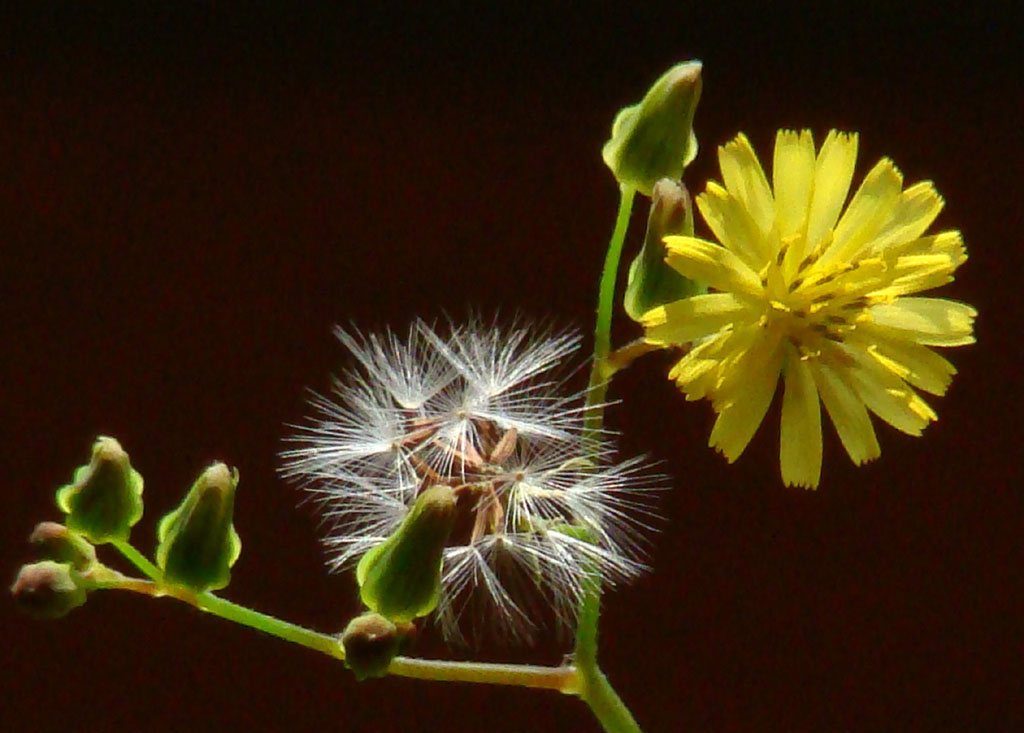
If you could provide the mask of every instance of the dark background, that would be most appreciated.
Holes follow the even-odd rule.
[[[713,414],[706,403],[686,404],[664,377],[665,360],[653,356],[616,383],[610,421],[624,432],[623,453],[651,453],[675,478],[650,577],[608,597],[601,648],[607,672],[646,730],[1013,730],[1020,726],[1023,513],[1016,450],[1020,430],[1021,190],[1019,25],[973,2],[947,14],[927,5],[850,3],[851,8],[631,3],[529,11],[476,3],[262,11],[133,3],[5,5],[0,18],[0,431],[5,504],[0,516],[1,566],[10,579],[30,554],[24,539],[36,521],[58,517],[51,498],[101,433],[119,437],[146,479],[147,513],[133,536],[149,552],[155,524],[208,462],[222,458],[242,470],[235,522],[245,544],[227,597],[326,632],[338,630],[355,611],[351,577],[327,575],[320,562],[315,515],[274,472],[281,436],[306,413],[304,389],[324,387],[346,358],[329,329],[338,322],[372,329],[476,309],[545,316],[589,330],[599,270],[618,195],[599,154],[615,113],[679,59],[704,59],[705,89],[696,124],[703,152],[686,179],[696,189],[718,174],[713,148],[744,129],[765,157],[780,126],[860,130],[859,178],[882,155],[891,155],[910,181],[932,178],[948,201],[938,225],[963,230],[971,258],[945,293],[979,307],[978,344],[951,352],[961,374],[936,406],[941,419],[916,440],[880,425],[881,461],[855,469],[827,427],[823,484],[815,493],[782,487],[777,475],[777,412],[734,467],[705,447]],[[393,730],[595,730],[583,704],[553,693],[388,679],[357,684],[341,664],[174,603],[103,593],[59,623],[30,621],[1,600],[0,713],[4,730]],[[528,653],[486,649],[482,656],[557,663],[565,648],[550,645]]]

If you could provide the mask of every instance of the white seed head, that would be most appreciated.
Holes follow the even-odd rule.
[[[351,568],[366,551],[380,544],[398,527],[421,491],[439,483],[454,488],[459,516],[443,555],[442,590],[436,618],[447,639],[464,640],[492,630],[505,639],[527,641],[549,620],[564,630],[572,627],[584,584],[591,575],[606,585],[626,581],[643,571],[646,542],[657,519],[650,500],[664,480],[651,474],[643,458],[617,463],[607,435],[587,437],[583,427],[583,393],[565,393],[568,372],[563,365],[579,345],[578,333],[545,330],[517,321],[508,327],[478,319],[450,328],[447,337],[425,322],[417,320],[403,340],[391,332],[365,336],[339,329],[335,332],[359,364],[336,379],[330,396],[313,396],[314,418],[289,439],[296,446],[284,452],[282,474],[299,482],[322,506],[332,569]]]

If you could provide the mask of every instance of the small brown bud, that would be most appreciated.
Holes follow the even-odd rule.
[[[76,571],[84,571],[97,562],[95,547],[80,535],[70,530],[62,524],[47,521],[37,524],[29,538],[29,542],[35,546],[43,557],[61,563],[69,563]]]
[[[19,607],[24,611],[36,617],[49,619],[62,617],[75,608],[84,604],[86,599],[86,591],[76,581],[75,574],[70,565],[49,560],[22,566],[15,581],[9,589]]]
[[[385,676],[392,660],[398,653],[402,638],[395,624],[377,613],[367,612],[351,620],[341,636],[341,642],[345,650],[346,664],[360,681],[367,678]]]

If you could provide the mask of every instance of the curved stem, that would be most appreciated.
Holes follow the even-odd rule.
[[[588,388],[585,427],[588,433],[595,434],[603,426],[603,411],[608,379],[611,375],[607,371],[607,361],[611,348],[611,326],[618,269],[622,249],[631,214],[635,192],[633,188],[623,185],[620,188],[620,201],[614,229],[607,250],[599,288],[598,303],[594,337],[594,354]]]
[[[597,660],[597,635],[601,594],[599,580],[595,577],[584,590],[585,595],[581,605],[574,660],[578,667],[581,684],[580,696],[588,705],[606,731],[617,733],[639,733],[640,729],[632,715],[600,669]]]
[[[112,540],[111,544],[134,565],[142,572],[153,581],[158,582],[162,581],[162,572],[152,562],[125,540]]]
[[[640,733],[640,729],[628,708],[623,702],[600,669],[595,666],[592,674],[584,675],[586,682],[580,694],[581,698],[586,702],[604,729],[610,733]]]
[[[600,579],[595,577],[585,586],[575,647],[575,664],[551,667],[444,661],[396,657],[388,668],[390,674],[420,679],[514,685],[554,690],[579,696],[591,709],[605,730],[611,733],[639,733],[640,728],[599,667],[597,661],[597,639],[601,594]],[[307,629],[228,601],[208,592],[200,593],[163,585],[161,571],[126,542],[115,542],[115,547],[152,580],[100,577],[88,582],[91,589],[116,588],[158,597],[170,596],[220,617],[307,647],[343,660],[345,653],[337,637]],[[594,355],[586,400],[585,435],[595,439],[602,429],[608,381],[617,369],[609,362],[611,350],[611,326],[619,262],[635,194],[633,187],[621,186],[618,213],[606,255],[600,284],[595,331]]]
[[[594,352],[586,403],[585,431],[588,438],[596,438],[602,429],[608,381],[616,370],[610,361],[611,349],[611,327],[619,262],[635,194],[634,189],[621,185],[619,207],[613,232],[609,244],[600,283],[594,342]],[[580,697],[586,702],[605,730],[610,733],[639,733],[640,729],[630,712],[600,669],[597,660],[597,645],[601,595],[600,579],[594,575],[585,586],[580,611],[574,658],[580,677]]]
[[[396,657],[388,668],[389,674],[425,680],[454,681],[522,686],[531,688],[555,690],[567,694],[580,694],[580,682],[577,669],[571,665],[554,667],[466,662],[456,662],[404,657]]]
[[[176,586],[165,586],[149,580],[125,577],[113,572],[98,572],[82,579],[89,590],[123,590],[153,597],[170,597],[222,618],[306,647],[340,660],[344,660],[345,654],[337,636],[315,631],[254,610],[219,597],[209,592],[198,593]],[[577,669],[570,664],[555,667],[446,661],[403,657],[395,657],[387,671],[393,675],[426,680],[511,685],[558,691],[567,694],[581,695],[581,683]]]
[[[278,637],[287,641],[305,646],[338,659],[344,659],[344,651],[338,637],[309,629],[251,609],[215,596],[211,593],[206,592],[197,595],[196,607],[230,621],[241,624]]]

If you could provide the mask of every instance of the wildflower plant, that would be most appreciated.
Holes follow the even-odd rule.
[[[875,165],[847,202],[855,168],[857,136],[832,131],[818,150],[809,131],[777,133],[770,180],[744,135],[718,149],[724,185],[710,182],[695,204],[714,239],[696,236],[693,207],[681,177],[699,149],[691,127],[701,90],[701,64],[691,61],[666,71],[641,101],[618,114],[602,154],[620,187],[619,207],[600,282],[589,384],[574,388],[571,365],[583,339],[575,331],[540,327],[518,319],[473,319],[436,325],[418,318],[407,330],[364,333],[352,327],[335,331],[351,360],[327,394],[313,395],[310,416],[286,437],[280,472],[313,499],[322,515],[330,568],[352,576],[364,610],[327,634],[304,628],[228,601],[216,592],[227,586],[243,545],[232,519],[240,473],[220,462],[210,466],[159,524],[154,561],[131,545],[130,532],[141,516],[143,480],[116,439],[98,438],[88,463],[55,496],[65,521],[40,523],[30,539],[43,559],[22,568],[10,591],[25,610],[44,619],[64,616],[98,590],[120,590],[173,599],[343,660],[359,680],[390,675],[432,680],[519,685],[579,696],[606,731],[638,731],[638,723],[597,665],[601,594],[649,569],[647,553],[658,525],[657,492],[666,484],[646,457],[621,457],[604,422],[609,382],[646,352],[672,348],[679,356],[668,375],[689,400],[709,399],[718,416],[709,441],[731,461],[739,457],[763,420],[782,381],[780,462],[784,484],[816,487],[822,478],[822,404],[847,451],[858,465],[880,454],[869,411],[901,431],[916,435],[937,416],[917,391],[942,395],[956,369],[933,349],[972,343],[974,308],[956,301],[918,295],[948,283],[967,255],[958,231],[926,233],[944,204],[930,182],[903,187],[902,175],[888,158]],[[571,654],[551,666],[445,661],[414,656],[413,631],[431,623],[451,645],[528,644],[573,636]],[[636,193],[652,197],[646,233],[619,301],[616,290],[618,269]],[[613,349],[610,322],[619,305],[637,325],[636,339]],[[143,577],[126,576],[99,560],[96,544],[117,550]]]

